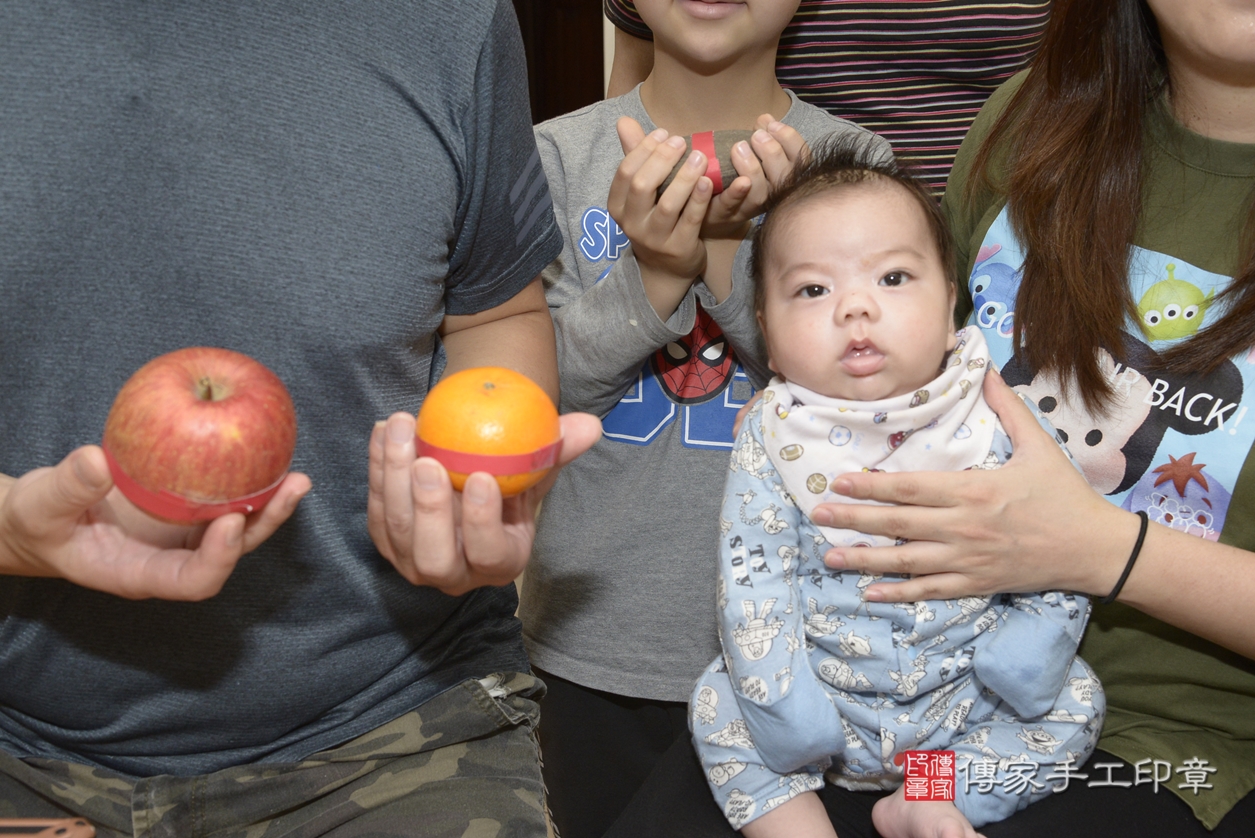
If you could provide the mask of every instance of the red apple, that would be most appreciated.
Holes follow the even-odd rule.
[[[266,505],[291,465],[296,437],[296,417],[291,399],[281,380],[263,365],[245,355],[221,348],[192,347],[165,354],[145,364],[125,383],[115,399],[104,428],[103,445],[116,486],[132,503],[153,516],[178,523],[204,521],[232,511],[249,512]]]

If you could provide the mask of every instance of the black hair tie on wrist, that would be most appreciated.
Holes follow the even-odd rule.
[[[1136,513],[1140,520],[1140,530],[1131,554],[1119,579],[1110,593],[1101,600],[1101,604],[1110,604],[1114,602],[1122,589],[1141,551],[1148,527],[1148,514],[1143,510]]]

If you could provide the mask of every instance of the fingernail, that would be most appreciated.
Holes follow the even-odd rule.
[[[687,144],[684,138],[677,135],[678,136],[673,136],[667,139],[666,144],[674,148],[681,149],[685,148]]]
[[[686,164],[691,168],[696,169],[704,168],[705,162],[704,156],[701,152],[695,151],[690,154]]]
[[[386,424],[387,434],[390,441],[403,444],[411,440],[414,432],[409,423],[402,418],[394,420],[388,420]]]
[[[490,495],[487,485],[487,481],[479,480],[468,480],[464,490],[464,499],[469,501],[478,505],[482,505],[488,502]]]
[[[712,190],[712,181],[706,177],[700,177],[694,188],[695,192],[704,194]]]
[[[659,128],[649,134],[649,138],[660,143],[667,139],[668,133],[665,129]]]
[[[423,458],[416,461],[414,472],[415,483],[420,490],[429,491],[438,489],[441,484],[440,470],[437,464],[429,459]]]
[[[824,557],[824,562],[826,566],[835,569],[844,569],[847,567],[844,554],[834,550],[828,552]]]
[[[772,138],[768,132],[758,128],[751,137],[755,142],[762,143],[769,141]]]
[[[864,590],[862,597],[864,601],[873,602],[880,602],[884,601],[884,596],[881,591],[870,588]]]
[[[734,145],[734,151],[744,157],[748,157],[753,154],[748,143],[741,141]]]
[[[839,478],[831,482],[830,486],[830,490],[838,494],[850,496],[853,490],[853,483],[847,479]]]
[[[777,121],[773,121],[768,125],[768,129],[772,134],[779,132],[784,126],[783,122]]]
[[[835,522],[833,514],[828,510],[822,507],[816,507],[811,513],[811,517],[814,522],[821,526],[835,526]]]

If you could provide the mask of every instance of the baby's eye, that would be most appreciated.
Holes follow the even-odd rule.
[[[799,292],[801,296],[808,298],[815,298],[823,296],[828,291],[825,287],[818,285],[808,285],[801,288]]]
[[[902,272],[891,272],[880,278],[880,284],[889,287],[897,287],[905,283],[908,278],[906,274]]]

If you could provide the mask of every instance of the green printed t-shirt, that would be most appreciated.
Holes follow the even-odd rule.
[[[1056,376],[1032,369],[1014,352],[1011,337],[1024,251],[1009,222],[1005,196],[978,182],[970,202],[965,199],[974,155],[1023,79],[1021,74],[1002,87],[987,103],[960,150],[943,205],[955,236],[973,322],[981,327],[1007,383],[1035,400],[1061,432],[1092,486],[1128,511],[1146,511],[1151,521],[1255,552],[1255,469],[1248,454],[1255,443],[1255,417],[1247,414],[1255,399],[1255,352],[1242,352],[1206,376],[1166,374],[1152,369],[1149,358],[1219,318],[1215,297],[1230,283],[1241,257],[1239,245],[1255,187],[1255,146],[1216,141],[1188,131],[1158,105],[1145,118],[1143,204],[1135,241],[1130,250],[1130,286],[1140,319],[1126,322],[1127,345],[1120,356],[1101,359],[1121,398],[1109,417],[1097,417],[1065,399]],[[1109,707],[1099,747],[1140,768],[1139,781],[1170,775],[1161,785],[1182,797],[1209,830],[1255,786],[1255,662],[1118,603],[1096,606],[1080,651],[1102,680]],[[992,180],[999,183],[1005,154],[994,154]],[[1106,779],[1105,769],[1090,769],[1091,782]],[[1123,779],[1133,780],[1132,768],[1125,768]]]

